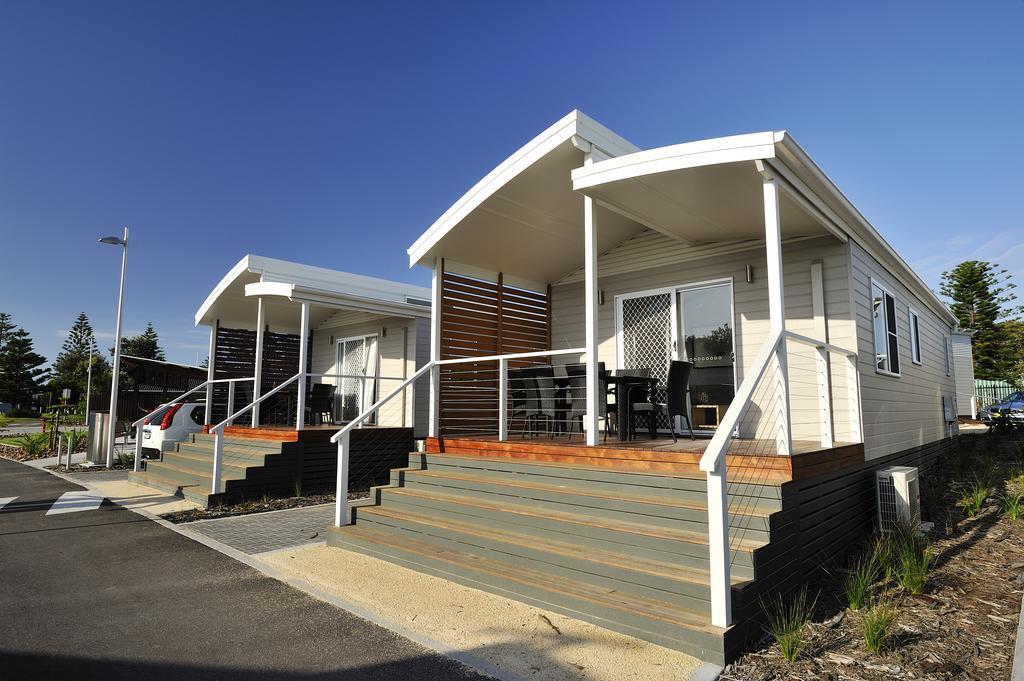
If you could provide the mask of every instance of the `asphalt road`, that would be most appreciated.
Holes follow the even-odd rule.
[[[63,493],[83,488],[26,466],[0,458],[0,499],[18,497],[0,509],[0,677],[6,681],[25,679],[123,680],[181,679],[263,681],[269,679],[486,679],[457,663],[338,608],[316,600],[207,547],[106,501],[98,508],[47,516],[47,512]]]

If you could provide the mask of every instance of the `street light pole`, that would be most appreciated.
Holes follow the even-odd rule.
[[[119,373],[121,348],[122,317],[124,294],[128,239],[128,228],[124,227],[124,238],[112,237],[99,238],[99,242],[114,245],[121,245],[123,249],[115,333],[115,341],[112,367],[113,371],[110,404],[110,425],[107,444],[106,467],[112,469],[114,449],[116,437],[116,423],[119,382]]]
[[[95,343],[95,336],[91,334],[90,341],[89,355],[87,373],[87,387],[85,405],[85,411],[84,415],[86,428],[88,428],[89,420],[89,414],[91,394],[91,384],[93,364],[93,347]]]

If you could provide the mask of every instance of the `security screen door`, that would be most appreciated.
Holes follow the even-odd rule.
[[[674,288],[621,296],[617,298],[618,369],[650,369],[652,376],[657,378],[659,385],[666,385],[669,364],[675,353],[675,299]],[[657,428],[668,430],[670,423],[666,416],[659,416]],[[661,403],[667,398],[663,393],[655,397]]]
[[[355,418],[371,404],[375,398],[376,382],[377,335],[368,335],[341,339],[337,341],[337,361],[338,373],[349,377],[337,380],[337,386],[335,404],[335,417],[338,422],[347,422]]]

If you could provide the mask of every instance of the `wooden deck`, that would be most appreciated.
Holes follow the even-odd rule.
[[[534,437],[514,437],[502,442],[494,436],[427,438],[426,452],[503,458],[591,466],[639,472],[704,477],[697,465],[710,439],[680,439],[675,443],[667,438],[653,440],[613,441],[589,448],[581,439],[566,442],[564,438]],[[777,456],[774,442],[762,440],[732,440],[726,455],[727,475],[733,480],[777,484],[810,477],[864,463],[864,446],[859,443],[836,443],[835,447],[823,449],[817,441],[794,441],[794,454],[790,456]]]

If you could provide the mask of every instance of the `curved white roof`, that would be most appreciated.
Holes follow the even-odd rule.
[[[398,282],[255,255],[246,255],[220,280],[197,311],[195,317],[195,325],[211,325],[217,320],[253,323],[255,319],[256,299],[261,296],[281,301],[308,302],[324,308],[360,310],[399,316],[429,316],[430,289]]]

